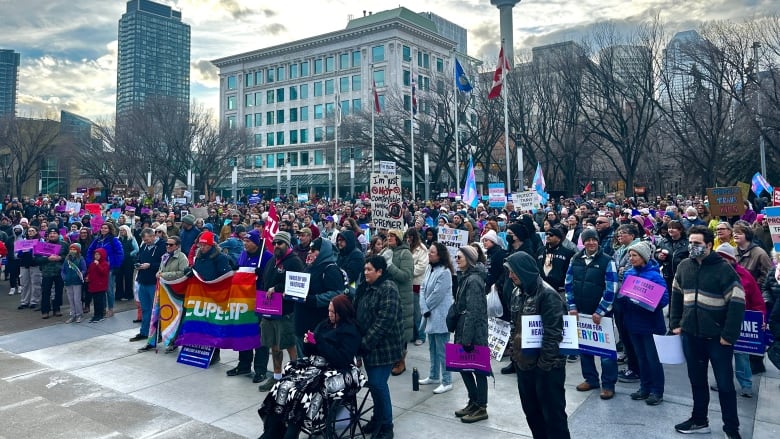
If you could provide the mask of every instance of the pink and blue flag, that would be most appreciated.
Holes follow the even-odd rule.
[[[463,193],[463,202],[469,205],[473,208],[476,208],[479,202],[479,196],[477,192],[475,175],[473,166],[473,162],[470,157],[468,172]]]
[[[772,194],[773,192],[773,188],[768,182],[765,178],[760,172],[756,172],[753,177],[751,187],[752,190],[758,197],[762,191],[766,191],[767,193]]]

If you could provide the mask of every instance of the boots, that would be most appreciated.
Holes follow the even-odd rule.
[[[481,407],[477,406],[476,410],[472,411],[472,412],[461,417],[461,422],[466,423],[473,423],[488,419],[488,415],[485,407]]]
[[[406,370],[405,363],[405,359],[407,352],[408,351],[404,350],[401,359],[393,365],[391,372],[392,375],[395,376],[401,375]]]
[[[471,413],[479,408],[476,404],[471,401],[469,401],[467,405],[462,409],[455,411],[455,416],[459,418],[461,418]]]

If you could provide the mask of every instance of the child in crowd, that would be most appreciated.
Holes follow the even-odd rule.
[[[84,281],[88,282],[88,292],[92,297],[94,301],[94,313],[89,322],[94,323],[105,320],[106,294],[108,288],[110,267],[107,259],[106,252],[103,248],[96,249],[93,257],[94,259],[87,269],[87,275]]]
[[[84,280],[84,275],[87,270],[85,261],[81,254],[81,244],[74,243],[69,246],[69,252],[62,266],[61,273],[63,280],[66,296],[70,306],[69,319],[64,323],[81,323],[83,311],[82,296],[82,288]]]

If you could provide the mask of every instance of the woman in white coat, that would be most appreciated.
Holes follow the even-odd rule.
[[[445,343],[449,341],[450,334],[446,325],[446,317],[449,309],[453,302],[452,291],[452,276],[454,272],[447,248],[439,242],[435,242],[430,247],[428,253],[429,263],[421,286],[419,298],[424,330],[428,337],[430,360],[430,371],[428,377],[419,381],[420,385],[440,384],[433,392],[437,394],[448,392],[453,389],[451,373],[445,369]]]

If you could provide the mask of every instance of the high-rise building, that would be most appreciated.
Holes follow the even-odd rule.
[[[4,49],[0,49],[0,116],[9,115],[15,116],[18,79],[18,68],[20,64],[20,54],[12,50]]]
[[[405,107],[411,102],[411,82],[416,81],[418,96],[452,85],[452,55],[456,42],[441,33],[434,21],[423,15],[402,7],[374,13],[349,20],[345,29],[254,51],[229,56],[211,61],[220,71],[220,122],[229,127],[245,127],[253,137],[255,147],[247,157],[238,157],[240,185],[245,189],[258,188],[274,193],[278,185],[282,192],[291,191],[306,192],[313,190],[325,195],[335,180],[333,163],[337,163],[340,194],[348,192],[350,183],[350,159],[356,159],[356,191],[367,190],[371,145],[352,141],[339,129],[339,154],[335,153],[336,128],[335,123],[337,110],[344,119],[356,113],[373,111],[374,103],[372,84],[376,84],[378,99],[383,112],[385,96],[402,99]],[[430,112],[429,101],[419,98],[418,114]]]
[[[190,86],[190,26],[182,22],[181,12],[164,5],[147,0],[129,0],[126,11],[119,21],[117,79],[117,116],[137,108],[142,108],[146,99],[154,98],[171,99],[181,104],[185,112],[189,108]]]
[[[670,106],[679,106],[691,99],[690,89],[695,80],[695,71],[706,71],[707,55],[703,53],[707,48],[707,42],[694,29],[676,33],[667,45],[663,52],[662,80],[660,86],[660,100],[663,105]],[[702,84],[707,87],[706,81]]]

